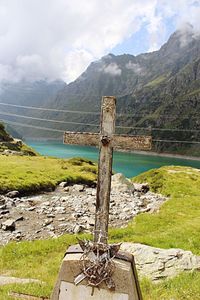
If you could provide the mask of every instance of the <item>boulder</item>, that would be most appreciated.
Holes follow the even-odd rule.
[[[149,184],[147,183],[141,183],[143,184],[137,183],[133,183],[135,191],[143,193],[147,193],[148,192],[150,188],[149,189]]]
[[[19,196],[19,191],[15,190],[13,191],[11,191],[6,194],[6,196],[10,198],[14,198]]]
[[[15,221],[13,219],[10,219],[6,220],[6,221],[2,223],[2,229],[6,231],[9,230],[10,231],[14,231],[15,229]]]
[[[0,195],[0,206],[4,205],[6,201],[6,198],[2,195]]]
[[[85,188],[84,185],[75,184],[75,186],[74,184],[72,190],[73,188],[73,191],[79,192],[83,192]]]
[[[159,281],[166,278],[171,278],[176,276],[182,272],[187,271],[200,270],[200,256],[196,256],[190,251],[185,251],[181,249],[166,249],[156,248],[141,244],[137,244],[125,242],[122,245],[120,249],[123,251],[126,251],[134,255],[135,263],[136,263],[136,267],[140,276],[147,277],[154,281]]]
[[[59,187],[64,188],[66,187],[68,183],[66,182],[61,182],[59,185]]]
[[[75,225],[73,229],[73,233],[76,234],[80,233],[85,229],[84,226],[78,224],[76,225]]]
[[[111,191],[124,192],[129,191],[133,192],[134,190],[134,186],[131,181],[122,174],[121,173],[117,173],[112,176],[111,187]]]

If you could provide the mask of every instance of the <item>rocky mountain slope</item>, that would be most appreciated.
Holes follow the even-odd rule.
[[[5,129],[4,125],[0,123],[0,155],[23,155],[36,156],[37,154],[34,150],[29,147],[20,140],[18,139],[14,139]]]
[[[160,50],[150,53],[143,54],[136,56],[126,54],[117,56],[110,54],[104,57],[100,60],[92,63],[82,75],[78,79],[71,83],[60,88],[55,97],[47,101],[43,101],[43,106],[58,109],[65,109],[92,112],[100,112],[101,97],[104,95],[115,95],[117,98],[117,110],[118,114],[117,125],[124,127],[135,127],[133,128],[118,128],[117,131],[121,133],[138,134],[152,134],[154,141],[153,150],[164,152],[172,152],[185,154],[198,155],[200,154],[199,144],[195,144],[200,139],[200,123],[199,119],[200,115],[200,37],[194,34],[192,28],[188,28],[187,32],[177,31],[170,37],[167,43],[162,46]],[[73,122],[99,124],[99,120],[96,115],[90,114],[76,114],[63,112],[49,112],[31,111],[31,116],[42,118],[57,119],[67,122]],[[65,124],[54,123],[38,120],[23,120],[27,123],[62,130],[98,130],[98,127],[89,127],[85,125]],[[19,130],[22,135],[32,137],[61,137],[61,133],[20,127]],[[38,104],[36,97],[32,102],[34,106]],[[14,117],[9,117],[11,121]],[[20,119],[14,119],[19,122]]]

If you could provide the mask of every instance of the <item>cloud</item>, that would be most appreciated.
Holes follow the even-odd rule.
[[[0,0],[0,81],[6,80],[15,82],[22,79],[33,80],[45,79],[52,80],[59,78],[69,82],[75,79],[85,70],[89,63],[100,58],[111,51],[118,44],[129,38],[142,28],[146,28],[148,34],[149,46],[149,51],[158,49],[166,39],[167,25],[167,20],[171,20],[177,27],[181,27],[183,23],[190,21],[195,29],[200,29],[199,14],[200,16],[200,5],[199,0],[194,1],[190,0],[118,0],[109,0],[105,1],[97,0],[15,0]],[[108,67],[108,72],[119,75],[120,71],[114,66]]]
[[[107,65],[100,69],[103,71],[103,72],[108,74],[112,76],[120,76],[122,71],[116,63],[111,63]]]
[[[134,71],[135,73],[139,75],[140,74],[141,76],[142,72],[144,75],[144,68],[139,65],[141,64],[131,62],[130,60],[126,65],[125,67],[130,70]]]
[[[149,52],[151,52],[159,49],[162,44],[166,41],[166,37],[168,33],[168,27],[172,26],[176,29],[182,31],[182,35],[180,36],[182,45],[183,44],[188,41],[183,40],[188,37],[188,24],[192,25],[193,31],[193,37],[195,38],[199,36],[200,30],[200,21],[199,17],[200,13],[200,0],[159,0],[154,8],[150,13],[147,22],[147,27],[149,42]]]

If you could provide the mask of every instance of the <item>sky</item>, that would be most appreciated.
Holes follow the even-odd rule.
[[[135,55],[146,52],[157,51],[176,29],[184,29],[187,23],[193,24],[194,34],[200,31],[200,0],[72,0],[0,0],[0,83],[5,81],[16,82],[23,80],[33,81],[46,79],[51,80],[61,79],[68,83],[76,79],[87,67],[90,63],[109,53],[117,55],[127,53]]]

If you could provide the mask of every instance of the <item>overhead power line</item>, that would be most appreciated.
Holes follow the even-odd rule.
[[[180,132],[200,132],[200,130],[196,130],[184,129],[168,128],[170,129],[164,128],[148,127],[137,127],[121,126],[116,126],[116,128],[127,129],[142,130],[157,131],[172,131],[177,132],[175,131]]]
[[[162,114],[154,112],[149,112],[145,113],[136,113],[130,114],[122,113],[124,114],[119,113],[118,112],[117,117],[125,117],[123,116],[131,118],[138,117],[146,117],[144,116],[151,117],[162,117],[171,118],[179,116],[177,115],[179,114],[174,115],[176,114]],[[181,117],[183,117],[187,119],[199,119],[200,117],[200,116],[190,116],[181,114]]]
[[[48,131],[59,132],[63,133],[65,131],[63,130],[62,130],[51,128],[37,126],[26,124],[21,123],[17,122],[10,121],[3,119],[0,120],[2,121],[9,124],[14,125],[30,128],[34,128],[36,129]],[[151,141],[156,142],[160,142],[175,143],[179,143],[196,144],[200,144],[200,142],[189,141],[173,140],[169,140],[157,139],[159,140],[154,139]]]
[[[63,130],[56,129],[50,128],[37,126],[26,124],[20,123],[6,120],[4,119],[0,119],[2,121],[9,124],[14,125],[25,127],[38,129],[41,130],[45,130],[59,132],[63,133],[65,131]]]
[[[8,113],[2,112],[0,112],[0,115],[12,116],[17,117],[28,119],[43,121],[51,122],[56,123],[67,124],[82,125],[95,127],[99,127],[99,125],[88,123],[76,122],[68,121],[64,121],[48,119],[33,117],[29,116],[25,116],[17,114]]]
[[[58,109],[48,108],[31,106],[19,105],[8,103],[6,103],[0,102],[0,105],[13,107],[27,109],[45,111],[57,112],[66,113],[82,114],[87,115],[100,115],[100,112],[90,111],[87,112],[85,111],[72,110]],[[143,117],[147,116],[151,117],[154,112],[150,113],[138,113],[134,114],[120,113],[116,113],[117,117],[133,117],[131,118],[140,117],[144,116]],[[169,114],[171,115],[165,114],[158,114],[158,117],[162,116],[168,118],[177,117],[177,115]],[[197,117],[193,116],[188,117],[186,114],[185,117],[188,119],[199,119],[198,115]],[[180,115],[183,117],[185,116],[184,115]]]
[[[14,117],[28,119],[40,121],[44,121],[49,122],[63,124],[69,124],[86,126],[95,127],[99,127],[99,125],[97,124],[87,123],[81,122],[65,121],[50,119],[40,118],[28,116],[26,116],[18,114],[8,113],[4,112],[0,112],[0,115],[4,115]],[[137,127],[123,126],[116,126],[117,129],[128,129],[139,130],[156,131],[181,132],[200,132],[200,130],[184,129],[168,128],[170,129],[165,128],[147,127]]]
[[[98,112],[91,112],[81,111],[65,110],[47,108],[31,106],[27,106],[19,105],[4,103],[0,102],[0,105],[15,107],[20,108],[30,109],[37,110],[48,111],[57,112],[72,113],[81,114],[85,114],[100,115],[100,113]]]
[[[200,144],[200,142],[191,141],[187,141],[183,140],[184,141],[178,140],[166,140],[160,139],[156,140],[154,139],[151,141],[155,142],[159,142],[174,143],[180,143],[195,144]]]

